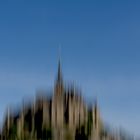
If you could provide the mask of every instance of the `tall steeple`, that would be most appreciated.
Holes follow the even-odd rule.
[[[58,69],[56,81],[55,88],[55,92],[58,94],[62,94],[63,90],[63,79],[61,65],[60,52],[59,53],[59,57],[58,64]]]
[[[57,84],[62,84],[63,82],[62,72],[61,67],[61,62],[60,57],[58,63],[58,67],[57,80]]]

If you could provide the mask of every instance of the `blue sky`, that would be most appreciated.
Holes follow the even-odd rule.
[[[140,119],[139,103],[140,97],[140,54],[139,56],[140,50],[140,2],[137,0],[129,0],[125,1],[119,0],[99,0],[85,1],[81,0],[59,1],[43,1],[30,0],[7,1],[0,1],[0,117],[1,122],[6,108],[9,104],[15,106],[21,103],[24,97],[33,97],[37,89],[42,89],[46,90],[53,86],[57,71],[58,51],[59,46],[61,46],[61,53],[64,79],[68,82],[71,81],[75,81],[78,87],[81,87],[86,100],[90,102],[94,101],[94,97],[97,96],[102,117],[106,122],[117,128],[122,127],[124,128],[133,134],[140,135]]]

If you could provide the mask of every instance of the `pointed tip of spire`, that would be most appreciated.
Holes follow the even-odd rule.
[[[63,81],[62,75],[61,64],[61,51],[60,53],[61,49],[61,46],[59,46],[59,52],[58,65],[58,70],[57,81],[58,83],[62,83]]]
[[[59,61],[61,57],[61,45],[59,45]]]

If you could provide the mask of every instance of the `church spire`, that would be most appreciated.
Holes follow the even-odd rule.
[[[58,65],[58,69],[56,81],[55,90],[57,94],[61,94],[63,91],[63,78],[62,74],[61,65],[60,52],[60,48],[59,50],[59,56]]]
[[[63,82],[62,72],[61,67],[61,61],[59,57],[58,66],[58,70],[57,79],[57,83],[62,84]]]

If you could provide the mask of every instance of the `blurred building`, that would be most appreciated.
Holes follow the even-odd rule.
[[[71,135],[69,137],[74,140],[78,128],[78,130],[80,134],[80,129],[83,125],[85,133],[89,133],[90,130],[90,139],[94,140],[94,139],[98,140],[100,131],[101,130],[102,122],[100,117],[98,108],[97,103],[92,107],[90,112],[88,107],[85,103],[81,95],[80,91],[76,89],[75,85],[71,86],[66,86],[63,80],[63,78],[60,61],[59,60],[58,67],[58,71],[54,87],[51,98],[47,97],[46,95],[38,94],[36,98],[31,104],[26,104],[26,102],[23,103],[23,106],[19,112],[15,114],[11,114],[10,109],[7,110],[7,113],[5,121],[3,126],[2,135],[3,140],[7,140],[8,137],[12,136],[15,131],[18,138],[21,139],[29,138],[32,139],[39,139],[46,136],[45,132],[49,132],[50,128],[52,130],[51,135],[54,140],[66,140],[67,135]]]

